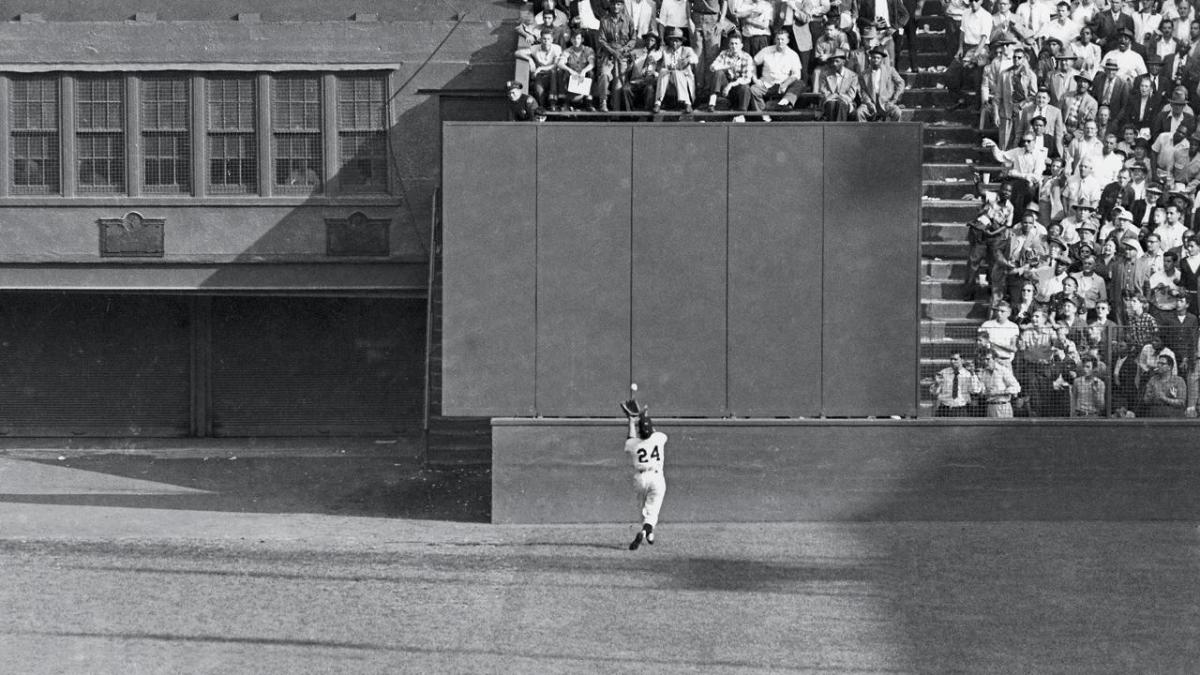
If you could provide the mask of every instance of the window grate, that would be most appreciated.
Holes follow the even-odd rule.
[[[189,131],[189,80],[184,77],[148,77],[141,80],[141,115],[143,190],[155,193],[185,193],[190,191],[191,162]]]
[[[282,192],[303,193],[321,191],[323,178],[323,158],[321,136],[321,110],[320,81],[314,75],[280,76],[272,81],[272,146],[274,161],[274,179],[276,187]]]
[[[387,192],[387,153],[385,77],[381,75],[338,76],[337,85],[339,184],[344,192]]]
[[[59,136],[59,90],[57,77],[16,77],[12,82],[10,135],[11,171],[11,189],[16,194],[56,194],[60,192]]]
[[[79,191],[84,192],[117,193],[125,190],[124,82],[120,77],[106,76],[79,77],[76,86],[77,163]]]
[[[256,90],[255,81],[247,76],[226,78],[210,78],[207,82],[207,103],[208,115],[207,144],[209,171],[209,190],[215,193],[236,194],[252,194],[257,192],[257,141],[255,131]]]

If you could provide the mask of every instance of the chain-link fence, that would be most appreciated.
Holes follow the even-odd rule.
[[[1017,417],[1194,418],[1200,394],[1200,373],[1196,363],[1200,330],[1191,314],[1182,319],[1170,315],[1153,322],[1148,316],[1127,325],[1044,324],[1040,320],[1022,325],[990,322],[981,325],[932,325],[925,327],[918,395],[922,417]]]

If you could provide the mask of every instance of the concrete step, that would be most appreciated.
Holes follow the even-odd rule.
[[[978,143],[947,143],[940,145],[926,145],[923,149],[923,161],[933,163],[964,162],[968,159],[977,164],[994,160],[990,152],[984,151]]]
[[[969,252],[969,246],[965,241],[959,242],[945,241],[943,242],[924,242],[921,247],[922,255],[935,258],[961,260],[965,261]]]
[[[979,130],[968,124],[927,124],[924,129],[923,138],[925,144],[930,145],[936,144],[940,141],[953,144],[979,144],[981,138]]]
[[[973,184],[974,175],[977,170],[987,175],[987,178],[992,179],[1000,174],[1001,167],[991,161],[983,163],[977,162],[931,162],[925,161],[923,165],[923,180],[940,181],[949,178],[956,178]]]
[[[922,278],[930,280],[960,282],[965,278],[967,268],[965,259],[948,259],[931,257],[922,260],[921,267]]]
[[[948,41],[944,29],[944,25],[939,25],[935,26],[930,23],[923,23],[919,22],[916,36],[917,54],[928,53],[942,53],[949,54]],[[908,61],[900,61],[904,64]],[[926,31],[921,31],[923,27]]]
[[[948,343],[974,342],[982,319],[959,319],[955,320],[921,320],[921,344],[929,344],[933,346]]]
[[[930,123],[937,122],[941,122],[972,125],[977,125],[978,121],[978,113],[964,110],[956,110],[952,111],[941,108],[927,108],[912,111],[912,120]]]
[[[961,200],[966,196],[976,196],[976,184],[971,180],[943,180],[941,181],[923,181],[923,197],[934,198],[938,200]],[[984,190],[997,190],[1000,184],[995,182],[979,184]],[[994,174],[989,176],[993,181],[998,177]]]
[[[926,88],[912,88],[905,91],[901,99],[901,107],[928,108],[932,106],[940,108],[947,108],[954,103],[954,98],[951,93],[943,88],[930,87]]]
[[[922,224],[922,248],[928,244],[949,243],[963,243],[967,241],[968,227],[963,223],[928,222]]]
[[[950,55],[947,51],[935,46],[929,49],[918,48],[917,57],[917,68],[923,68],[938,66],[947,66],[951,60]],[[901,56],[903,64],[907,65],[907,54]]]
[[[922,220],[928,222],[961,222],[965,223],[976,216],[982,203],[977,200],[922,198]]]
[[[922,300],[961,300],[963,296],[963,287],[961,281],[955,280],[926,280],[921,282],[921,296]]]
[[[931,320],[942,320],[985,319],[987,312],[986,308],[973,301],[931,299],[921,302],[922,317]]]
[[[934,88],[939,84],[944,84],[946,77],[944,72],[938,72],[933,69],[920,70],[917,73],[907,72],[909,65],[906,54],[902,53],[900,57],[901,68],[900,73],[905,79],[906,83],[906,87],[925,88]]]

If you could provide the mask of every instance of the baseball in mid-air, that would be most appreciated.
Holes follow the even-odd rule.
[[[632,391],[636,392],[638,389],[638,385],[635,383],[631,383],[630,386],[631,391]]]

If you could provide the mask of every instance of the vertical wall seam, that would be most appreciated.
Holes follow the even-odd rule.
[[[726,202],[725,217],[725,346],[724,381],[724,416],[729,417],[733,416],[730,397],[730,363],[731,355],[730,332],[730,299],[731,295],[730,286],[731,277],[730,270],[730,244],[731,214],[730,195],[731,191],[732,131],[732,126],[727,124],[725,128],[726,134],[726,181],[725,198]]]
[[[635,382],[634,375],[634,241],[635,226],[634,221],[634,195],[636,183],[635,178],[635,164],[633,160],[636,155],[636,127],[630,129],[630,169],[629,173],[631,182],[629,195],[629,239],[628,243],[629,251],[629,283],[628,322],[629,333],[628,348],[628,379],[630,383]]]
[[[830,230],[827,223],[827,195],[828,171],[826,161],[826,152],[828,141],[827,133],[828,124],[821,124],[821,165],[822,169],[821,212],[822,233],[819,258],[821,267],[819,279],[819,307],[821,319],[821,330],[819,334],[818,353],[823,355],[819,362],[820,399],[819,404],[819,416],[825,417],[826,407],[825,356],[826,301],[825,294],[825,269],[826,265],[825,254],[826,233]]]
[[[540,322],[538,297],[539,283],[538,235],[540,195],[540,166],[539,155],[541,130],[540,126],[535,126],[534,159],[535,174],[534,178],[533,235],[533,251],[534,255],[533,266],[533,329],[533,413],[534,417],[539,417],[538,385],[539,375],[538,363],[539,349]]]

